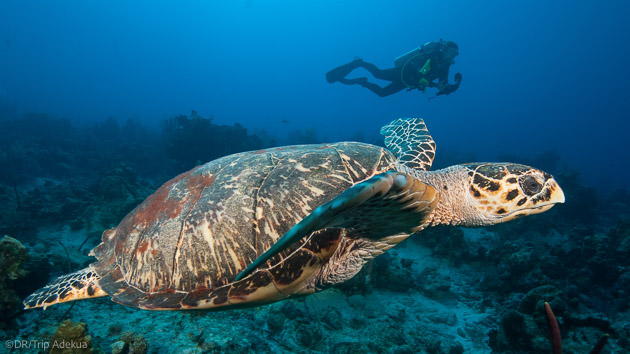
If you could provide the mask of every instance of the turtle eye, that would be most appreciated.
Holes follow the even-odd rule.
[[[540,192],[542,188],[542,186],[534,177],[527,175],[528,176],[523,176],[520,180],[520,185],[524,193],[529,196],[532,196]]]

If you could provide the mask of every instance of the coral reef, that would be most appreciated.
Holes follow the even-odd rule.
[[[70,320],[64,320],[59,326],[50,339],[50,354],[90,354],[95,352],[92,347],[92,338],[87,332],[87,325],[82,322],[73,322]]]
[[[133,332],[124,332],[120,337],[120,339],[111,345],[111,352],[114,354],[147,354],[149,347],[147,340],[141,335]]]
[[[213,118],[203,118],[193,111],[190,116],[180,115],[166,120],[163,124],[163,139],[166,155],[177,161],[177,168],[183,171],[216,158],[239,152],[264,148],[262,139],[255,135],[250,135],[244,127],[239,124],[233,126],[219,125],[212,123]]]
[[[29,273],[23,268],[28,259],[28,253],[25,247],[17,240],[11,237],[5,235],[0,241],[0,327],[4,328],[8,327],[8,323],[16,313],[21,300],[14,289],[14,282],[26,276]]]

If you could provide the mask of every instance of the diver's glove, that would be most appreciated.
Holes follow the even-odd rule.
[[[449,84],[447,85],[436,94],[436,96],[443,95],[448,95],[453,92],[457,90],[459,88],[461,80],[461,76],[460,74],[459,79],[455,84]]]

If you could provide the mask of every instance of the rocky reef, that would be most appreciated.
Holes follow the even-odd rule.
[[[28,275],[28,271],[23,268],[28,259],[28,253],[25,247],[17,240],[6,235],[0,239],[0,327],[6,328],[17,312],[18,307],[21,303],[21,299],[14,290],[15,286],[15,282]]]
[[[91,354],[95,352],[92,347],[92,341],[91,336],[87,334],[87,325],[82,322],[73,322],[70,320],[64,320],[59,326],[50,339],[50,354]]]

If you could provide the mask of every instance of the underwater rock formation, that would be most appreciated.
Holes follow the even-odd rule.
[[[545,352],[549,350],[550,344],[549,332],[545,308],[545,302],[549,303],[558,320],[564,342],[563,346],[573,352],[588,352],[605,333],[617,338],[616,330],[611,327],[611,322],[605,318],[592,312],[582,305],[577,306],[568,304],[567,295],[555,287],[547,285],[533,289],[524,296],[515,308],[507,309],[501,317],[501,327],[497,330],[492,330],[489,335],[489,343],[491,348],[498,352],[511,352],[515,351],[534,352]],[[568,333],[573,333],[569,337]]]
[[[13,288],[12,283],[17,280],[29,274],[23,267],[28,259],[28,253],[25,247],[17,240],[11,237],[5,235],[0,241],[0,326],[4,328],[10,320],[14,314],[18,311],[21,300],[18,296]]]
[[[204,118],[193,111],[190,116],[180,115],[166,120],[163,124],[163,145],[167,156],[175,161],[180,172],[214,159],[234,153],[264,148],[263,141],[256,135],[248,134],[248,130],[238,123],[233,126],[219,125],[212,122],[213,118]]]
[[[501,323],[499,329],[491,331],[489,335],[491,348],[496,351],[501,352],[507,351],[544,352],[549,348],[547,323],[544,314],[544,303],[546,302],[562,304],[561,296],[563,296],[559,290],[552,286],[542,286],[532,290],[525,295],[518,304],[516,308],[512,308],[505,311],[501,317]]]
[[[120,337],[120,339],[112,344],[111,347],[112,354],[147,354],[149,347],[148,341],[142,335],[132,332],[127,331],[123,333]]]
[[[70,320],[65,320],[60,324],[50,341],[50,354],[90,354],[94,352],[92,345],[92,340],[91,336],[87,334],[87,325],[82,322],[73,322]]]
[[[157,189],[147,181],[138,177],[136,170],[123,163],[109,170],[104,173],[97,183],[92,186],[91,189],[95,197],[83,219],[83,224],[88,228],[88,232],[92,232],[97,233],[99,237],[102,232],[109,228],[115,227],[122,218]]]
[[[26,271],[22,267],[23,264],[28,258],[27,250],[19,241],[9,236],[5,235],[0,241],[0,281],[5,281],[6,279],[15,280],[26,275]]]

